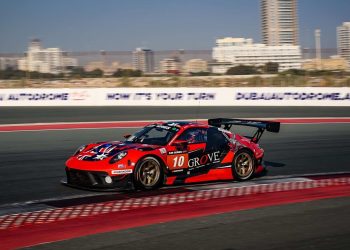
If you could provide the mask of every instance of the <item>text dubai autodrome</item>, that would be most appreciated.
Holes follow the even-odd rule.
[[[336,92],[332,93],[302,92],[259,92],[261,93],[255,92],[238,92],[237,94],[236,92],[235,100],[322,100],[343,101],[350,100],[350,93],[342,93]]]

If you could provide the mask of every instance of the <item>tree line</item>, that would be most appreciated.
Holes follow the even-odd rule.
[[[0,79],[15,79],[13,80],[26,78],[33,79],[53,79],[76,78],[100,78],[104,76],[104,72],[100,69],[96,69],[91,71],[87,71],[82,67],[68,67],[65,73],[54,74],[48,73],[42,73],[35,71],[29,71],[31,72],[10,68],[4,70],[0,70]],[[138,70],[128,69],[119,69],[110,76],[115,77],[139,77],[143,75],[142,71]]]
[[[31,79],[56,79],[79,78],[90,78],[113,77],[139,77],[143,76],[143,72],[141,70],[125,69],[118,69],[110,75],[105,75],[104,71],[100,69],[96,69],[91,71],[87,71],[82,67],[68,67],[65,73],[54,74],[48,73],[42,73],[34,71],[29,72],[11,68],[8,68],[4,70],[0,70],[0,79],[22,79],[26,78]],[[320,70],[308,71],[300,69],[291,69],[286,71],[280,72],[278,63],[269,62],[262,66],[240,65],[227,69],[226,75],[248,75],[271,74],[287,75],[306,76],[314,77],[321,76],[348,76],[350,72],[334,71]],[[200,76],[219,75],[208,72],[198,72],[189,74],[192,76]]]

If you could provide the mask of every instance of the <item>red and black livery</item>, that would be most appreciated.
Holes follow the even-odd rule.
[[[280,126],[279,122],[252,120],[218,118],[208,120],[208,124],[184,121],[165,122],[150,124],[134,134],[125,136],[127,140],[95,143],[80,147],[66,162],[66,170],[67,180],[63,182],[70,186],[95,190],[136,189],[144,189],[148,190],[158,188],[163,185],[169,185],[220,180],[235,180],[244,181],[263,171],[262,160],[265,153],[258,143],[264,131],[279,133]],[[256,128],[254,135],[250,137],[240,135],[231,130],[233,125],[247,126]]]

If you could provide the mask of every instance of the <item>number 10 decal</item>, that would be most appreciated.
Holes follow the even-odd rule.
[[[173,166],[174,168],[181,167],[184,165],[184,158],[186,157],[182,156],[178,156],[176,157],[173,158],[174,163],[173,161]]]
[[[168,155],[167,158],[167,164],[171,170],[178,169],[188,168],[188,154],[178,154],[174,155]]]

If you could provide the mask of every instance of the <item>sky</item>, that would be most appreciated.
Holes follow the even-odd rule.
[[[23,53],[26,49],[31,38],[38,38],[42,40],[44,47],[58,47],[67,51],[96,51],[100,50],[115,51],[129,51],[139,47],[146,47],[154,50],[195,49],[201,50],[210,49],[215,45],[215,38],[230,36],[237,37],[253,38],[255,42],[261,42],[260,0],[0,0],[0,53]],[[321,29],[321,43],[323,48],[336,48],[336,27],[346,21],[350,21],[350,0],[298,0],[300,44],[304,48],[314,48],[314,30],[317,28]]]

